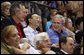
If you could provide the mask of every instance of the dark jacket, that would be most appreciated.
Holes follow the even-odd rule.
[[[55,53],[57,54],[66,54],[64,52],[60,51],[58,52]]]
[[[1,22],[1,32],[3,28],[9,25],[15,25],[16,26],[15,22],[12,17],[8,17],[10,18],[3,19]],[[24,35],[22,24],[20,28],[20,29],[22,33],[23,37],[25,37],[25,33]]]

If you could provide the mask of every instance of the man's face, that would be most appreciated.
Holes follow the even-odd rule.
[[[35,14],[33,15],[32,16],[32,17],[29,21],[32,25],[38,27],[40,23],[40,19],[41,19],[39,15]]]
[[[41,50],[43,48],[51,48],[51,42],[49,38],[50,37],[45,37],[45,35],[42,39],[41,44],[40,42],[40,46]]]
[[[64,51],[69,52],[67,53],[72,54],[74,49],[74,40],[70,37],[67,38],[67,42],[68,43],[64,44]]]
[[[59,18],[54,18],[52,21],[52,25],[54,30],[58,32],[61,30],[63,25],[62,24],[62,20]]]
[[[21,21],[24,21],[26,17],[25,7],[22,5],[20,5],[20,10],[16,12],[16,14],[17,18]]]

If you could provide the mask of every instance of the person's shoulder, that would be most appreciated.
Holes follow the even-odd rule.
[[[11,22],[11,17],[9,17],[2,19],[1,22],[4,23],[6,22],[9,23]]]
[[[58,52],[55,53],[57,54],[66,54],[64,52],[60,51]]]
[[[53,32],[53,29],[48,29],[47,32]]]
[[[33,31],[33,29],[29,26],[28,26],[22,30],[24,31],[24,32],[28,34],[29,33]]]
[[[69,33],[63,29],[62,28],[63,33],[67,35],[69,35]]]
[[[10,54],[8,51],[1,47],[1,54]]]
[[[53,35],[54,34],[54,30],[53,29],[49,29],[48,31],[47,29],[47,33],[50,35]]]
[[[25,31],[23,32],[30,30],[30,28],[28,26],[23,29]]]
[[[47,21],[47,25],[48,24],[52,23],[52,21]]]

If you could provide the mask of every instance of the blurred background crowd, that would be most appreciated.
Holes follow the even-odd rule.
[[[1,54],[83,54],[83,1],[1,1]]]

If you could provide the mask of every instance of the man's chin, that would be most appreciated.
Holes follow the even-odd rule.
[[[56,31],[58,31],[58,29],[53,29]]]

